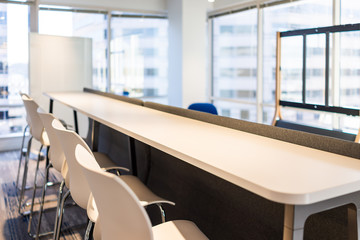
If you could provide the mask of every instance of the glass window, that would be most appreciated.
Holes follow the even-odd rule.
[[[339,34],[339,52],[340,50],[339,59],[339,80],[338,89],[339,93],[334,95],[340,98],[335,100],[335,104],[343,107],[359,109],[360,107],[360,39],[360,31],[355,32],[346,32]],[[360,118],[350,117],[341,115],[338,119],[339,119],[340,129],[345,129],[350,132],[356,132],[360,125]]]
[[[233,118],[256,122],[256,105],[252,104],[242,104],[234,102],[227,101],[215,100],[214,103],[220,115]]]
[[[309,104],[316,104],[325,105],[325,65],[326,59],[325,52],[326,38],[325,34],[317,34],[315,35],[308,35],[306,41],[307,39],[306,47],[307,45],[306,54],[306,97],[305,102]]]
[[[219,109],[221,115],[255,121],[256,117],[256,107],[262,108],[263,119],[256,119],[269,124],[273,118],[275,97],[276,32],[319,27],[331,26],[333,22],[333,0],[300,0],[262,8],[263,47],[263,70],[263,91],[262,102],[254,105],[250,102],[256,102],[258,86],[256,85],[257,71],[257,18],[258,9],[248,10],[233,14],[213,18],[213,27],[212,92],[212,98]],[[330,34],[329,43],[329,100],[325,98],[325,67],[326,63],[325,34],[309,35],[306,40],[306,68],[304,72],[306,77],[305,98],[305,103],[325,105],[327,100],[330,106],[337,106],[351,108],[360,108],[360,32],[345,32],[343,33]],[[281,39],[282,48],[281,57],[281,99],[289,101],[302,102],[303,52],[303,37],[287,37]],[[330,114],[307,111],[300,111],[284,108],[282,111],[284,119],[310,125],[356,133],[360,122],[359,118],[346,116],[339,114]],[[341,0],[341,11],[340,18],[341,24],[352,24],[360,22],[360,1],[346,0]],[[248,110],[244,105],[252,105]]]
[[[168,23],[167,19],[113,17],[111,22],[112,26],[111,53],[111,85],[110,90],[118,94],[123,94],[124,91],[128,91],[131,97],[146,97],[146,100],[167,103],[168,81],[168,52],[167,48],[168,44],[168,32],[167,34]]]
[[[0,3],[0,107],[0,136],[7,136],[16,134],[21,132],[26,124],[25,117],[25,110],[23,107],[21,98],[19,96],[19,91],[24,92],[28,92],[28,45],[29,7],[25,5]]]
[[[214,92],[214,97],[220,97],[221,93],[229,89],[233,90],[252,91],[256,90],[256,57],[257,51],[256,47],[257,43],[257,14],[256,10],[247,11],[216,18],[214,19],[213,46],[213,67],[214,74],[213,78]],[[250,97],[245,97],[245,99],[254,101],[256,97],[252,96]],[[249,25],[241,25],[241,23],[246,23]],[[237,98],[235,94],[233,98]]]
[[[268,125],[272,124],[272,121],[274,117],[275,111],[275,107],[271,107],[265,106],[263,108],[263,117],[262,122],[265,124],[270,124]]]
[[[340,58],[339,62],[340,66],[340,77],[339,81],[340,89],[340,97],[339,106],[351,108],[360,108],[360,49],[360,30],[355,32],[347,32],[341,33],[339,38],[340,44]]]
[[[254,102],[256,101],[257,71],[256,72],[257,62],[257,9],[215,18],[213,21],[213,97],[218,98],[229,98]],[[226,108],[226,101],[222,101],[220,107],[223,109],[218,112],[223,115],[230,115],[235,118],[248,119],[252,118],[255,114],[256,119],[256,111],[240,110],[234,110],[238,105],[228,102],[229,106]]]
[[[264,43],[263,76],[263,81],[264,87],[263,96],[264,102],[273,104],[275,100],[274,96],[272,93],[275,89],[275,75],[272,70],[275,69],[276,45],[276,31],[286,31],[291,30],[327,26],[332,26],[332,0],[304,0],[270,7],[264,8],[263,20],[264,38],[263,45]],[[295,74],[301,77],[303,75],[298,75],[298,70],[302,68],[302,64],[296,67],[294,62],[293,67],[288,69],[295,78]],[[317,54],[321,52],[322,46],[320,48],[316,45],[310,47],[315,49],[310,50],[317,53]],[[312,71],[313,67],[318,68],[316,62],[309,62],[310,66],[306,69]],[[294,47],[302,49],[302,45],[294,46]]]
[[[360,1],[348,0],[341,0],[341,24],[349,24],[360,23]]]
[[[50,10],[39,10],[39,33],[44,34],[67,36],[72,36],[92,38],[93,50],[92,54],[93,56],[93,88],[106,91],[107,77],[108,79],[107,72],[107,36],[106,32],[107,24],[106,15],[97,13],[85,13]]]
[[[302,77],[303,55],[303,38],[297,36],[295,37],[287,37],[281,38],[281,99],[287,101],[302,102]],[[269,92],[265,94],[269,96]],[[266,88],[265,91],[268,91]]]

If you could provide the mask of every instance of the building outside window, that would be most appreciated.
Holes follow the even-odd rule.
[[[269,124],[274,114],[275,84],[275,32],[279,31],[326,26],[331,26],[335,18],[332,14],[339,12],[339,18],[335,21],[341,24],[360,23],[360,2],[351,0],[341,0],[340,9],[333,9],[333,0],[302,0],[286,3],[265,5],[249,10],[212,18],[212,53],[212,92],[211,99],[218,108],[221,115]],[[95,89],[108,90],[120,94],[127,90],[134,97],[138,97],[167,104],[168,69],[167,64],[167,36],[168,20],[161,17],[122,16],[114,13],[109,21],[107,12],[76,11],[65,7],[50,10],[41,5],[39,16],[39,32],[45,34],[88,37],[93,38],[93,85]],[[18,91],[28,92],[28,46],[29,6],[25,4],[0,3],[0,110],[2,114],[0,121],[0,131],[1,135],[16,133],[23,129],[25,113]],[[360,35],[358,31],[331,35],[331,94],[330,105],[358,108],[360,104]],[[307,102],[316,104],[324,101],[324,69],[323,64],[325,53],[324,36],[319,35],[307,39]],[[283,81],[282,98],[298,101],[300,96],[299,79],[303,65],[299,62],[302,43],[298,38],[284,40],[282,58],[286,60],[282,67],[282,77]],[[343,129],[354,132],[360,124],[358,119],[321,113],[299,112],[290,110],[282,112],[286,119],[325,127]],[[110,20],[111,33],[107,28]]]
[[[257,11],[255,10],[246,11],[215,18],[213,20],[213,61],[212,98],[221,115],[253,121],[256,121],[256,99],[257,77],[256,67],[257,63]]]
[[[2,137],[19,136],[26,124],[25,117],[25,112],[19,92],[28,92],[28,43],[29,9],[28,5],[20,4],[0,3],[0,136]]]
[[[360,32],[346,32],[339,35],[339,60],[338,64],[340,69],[339,74],[340,82],[338,98],[338,105],[339,105],[351,108],[360,108],[360,36]],[[345,0],[341,0],[340,19],[341,24],[349,24],[360,23],[360,1]],[[336,119],[339,125],[339,129],[347,129],[349,132],[356,133],[360,125],[360,121],[359,118],[347,116]]]
[[[213,18],[213,28],[212,32],[213,42],[213,54],[212,99],[218,108],[221,115],[270,124],[274,115],[275,91],[276,35],[276,31],[285,31],[308,28],[313,28],[333,25],[333,0],[302,0],[287,3],[263,5],[258,8],[243,11]],[[360,75],[360,37],[359,32],[341,33],[339,36],[331,36],[330,48],[331,74],[330,78],[331,86],[331,95],[330,104],[337,106],[359,108],[360,102]],[[282,38],[282,63],[281,67],[282,75],[282,86],[281,99],[300,102],[302,91],[302,37]],[[306,102],[314,104],[323,104],[325,100],[325,36],[321,34],[307,37],[306,79],[307,83],[306,94]],[[354,132],[360,125],[359,120],[349,117],[323,113],[301,112],[293,110],[282,109],[283,118],[292,121],[333,129],[341,129],[345,131]],[[349,0],[341,0],[341,22],[338,18],[338,24],[360,23],[360,3]],[[257,66],[261,67],[262,79],[256,75]],[[245,24],[253,26],[254,31],[250,31],[250,27],[239,28],[239,25]],[[257,49],[262,49],[262,59],[257,59]],[[262,46],[257,46],[257,37],[261,37]],[[263,116],[257,116],[256,112],[260,109]],[[256,30],[258,26],[261,31],[259,35]],[[257,61],[263,61],[260,66]],[[248,76],[245,81],[244,75]],[[257,93],[262,93],[262,97]]]
[[[275,74],[276,52],[276,31],[283,31],[328,26],[332,26],[332,0],[306,0],[290,3],[277,5],[272,7],[267,7],[263,9],[264,13],[264,55],[263,64],[264,68],[263,81],[264,90],[263,101],[268,104],[274,104],[275,98]],[[291,38],[283,38],[282,43],[282,66],[282,87],[281,99],[291,101],[300,101],[302,94],[302,49],[303,45],[301,36]],[[307,39],[307,85],[311,87],[306,90],[309,96],[313,96],[310,101],[314,104],[321,102],[323,95],[313,95],[318,90],[323,93],[325,77],[325,73],[321,71],[325,66],[325,36],[316,35]],[[315,113],[300,113],[295,111],[283,109],[284,118],[294,122],[314,123]],[[267,114],[272,117],[265,122],[270,123],[274,114],[274,108]]]
[[[39,16],[39,33],[66,36],[74,36],[91,38],[93,43],[93,88],[105,91],[109,91],[118,94],[129,92],[131,97],[145,98],[148,100],[167,103],[167,89],[168,85],[167,74],[167,28],[168,24],[167,19],[161,18],[152,18],[133,15],[126,17],[115,13],[111,15],[110,65],[110,71],[108,66],[108,39],[109,33],[107,28],[108,24],[108,15],[104,13],[80,11],[73,11],[72,9],[61,7],[49,9],[41,6]]]
[[[167,104],[168,82],[168,32],[167,34],[168,23],[168,19],[157,18],[127,17],[114,15],[111,22],[112,29],[111,42],[111,83],[110,90],[120,95],[125,91],[129,92],[129,96],[142,98],[148,101],[154,101]]]

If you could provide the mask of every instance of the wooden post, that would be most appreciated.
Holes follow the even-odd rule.
[[[272,123],[273,127],[276,123],[277,118],[281,119],[280,106],[280,101],[281,91],[280,87],[281,77],[281,66],[280,68],[281,60],[281,41],[280,32],[277,32],[276,37],[277,38],[276,43],[276,68],[275,77],[276,81],[275,96],[275,112],[274,117]]]

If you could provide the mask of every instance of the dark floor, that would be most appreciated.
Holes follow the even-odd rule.
[[[18,199],[19,191],[16,190],[16,179],[19,161],[19,151],[12,151],[10,152],[0,152],[0,208],[0,240],[4,239],[11,240],[32,239],[27,233],[28,217],[21,216],[18,212]],[[85,211],[76,206],[71,206],[65,210],[64,217],[63,228],[65,228],[76,225],[80,225],[81,227],[62,232],[61,239],[83,239],[84,232],[87,219]],[[55,206],[57,202],[47,203],[45,209],[49,210],[44,213],[42,222],[41,231],[52,231],[55,217],[54,205]],[[36,166],[36,162],[34,159],[30,159],[29,164],[29,173],[27,185],[33,186],[34,172]],[[48,188],[46,198],[47,200],[56,199],[58,186],[55,186]],[[41,171],[38,177],[38,186],[43,182],[44,169],[45,161],[41,161],[40,166]],[[51,170],[51,179],[55,182],[61,180],[61,175],[54,170]],[[26,192],[25,199],[27,202],[31,202],[32,190],[27,190]],[[37,196],[36,201],[41,194],[41,188],[39,188],[36,193]],[[33,219],[33,223],[38,223],[36,214]],[[43,239],[52,239],[52,235],[40,238]],[[32,232],[35,232],[35,224],[32,224]],[[30,208],[26,206],[24,210],[28,210]],[[69,203],[72,202],[70,198]]]

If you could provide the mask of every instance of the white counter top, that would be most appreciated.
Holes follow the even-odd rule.
[[[90,93],[76,92],[68,92],[66,93],[46,93],[45,95],[74,109],[97,121],[178,158],[265,198],[280,203],[298,205],[309,204],[333,198],[360,190],[360,160],[276,140],[211,124],[131,104]]]

